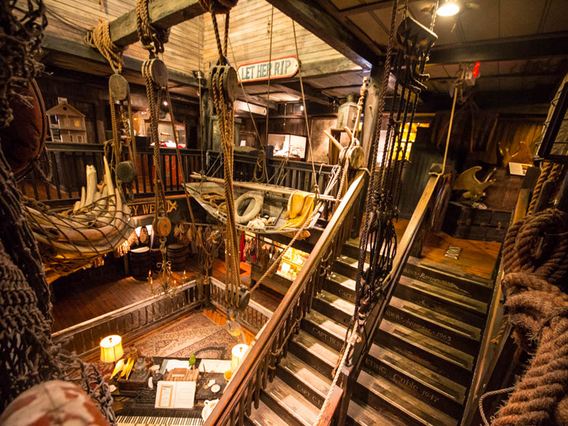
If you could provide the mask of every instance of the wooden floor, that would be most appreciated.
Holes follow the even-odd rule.
[[[124,272],[117,268],[109,268],[98,277],[66,285],[62,288],[56,288],[56,296],[53,306],[54,325],[52,331],[55,332],[137,302],[152,296],[147,282],[137,280],[131,277],[124,277]],[[253,294],[253,299],[274,311],[278,305],[280,298],[266,291],[260,289]],[[217,258],[214,263],[212,276],[224,282],[225,278],[225,263]],[[186,271],[188,280],[192,280],[198,276],[200,269],[196,258],[188,261]],[[243,277],[250,277],[250,266],[243,262],[241,266],[241,273]],[[53,285],[58,286],[57,282]]]
[[[498,257],[501,245],[501,242],[492,242],[478,241],[454,238],[445,233],[427,235],[422,252],[423,260],[436,264],[444,269],[455,270],[462,273],[474,275],[484,278],[491,278],[492,273]],[[445,257],[445,253],[449,246],[456,246],[462,249],[459,258],[455,260]],[[408,220],[399,220],[395,225],[397,235],[400,240],[408,224]]]
[[[53,307],[54,324],[53,331],[58,331],[117,309],[145,299],[151,296],[148,284],[130,277],[125,278],[119,267],[113,271],[106,272],[98,278],[78,282],[59,290]],[[424,260],[434,263],[445,268],[490,279],[500,248],[501,243],[474,241],[454,238],[442,233],[437,235],[429,235],[426,240],[423,251]],[[260,287],[253,295],[253,299],[274,312],[282,297]],[[225,263],[217,258],[213,267],[213,277],[225,282]],[[200,269],[196,259],[188,261],[186,272],[189,280],[197,277]],[[461,247],[462,250],[458,260],[453,260],[443,256],[450,245]],[[250,282],[250,265],[241,262],[241,274],[243,282]],[[401,219],[395,225],[399,240],[409,222]]]

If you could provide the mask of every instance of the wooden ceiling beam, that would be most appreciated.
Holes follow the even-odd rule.
[[[74,64],[67,60],[68,66],[58,64],[61,68],[66,68],[87,73],[93,73],[93,70],[88,66],[94,64],[102,73],[108,68],[108,75],[112,74],[112,71],[106,60],[96,51],[86,45],[75,42],[50,35],[44,35],[42,48],[49,52],[52,61],[57,62],[57,57],[72,57],[76,59]],[[169,77],[171,82],[178,84],[198,87],[198,81],[194,76],[169,69]],[[129,71],[137,76],[142,80],[141,73],[142,62],[125,56],[124,59],[126,73],[125,77],[130,81]]]
[[[488,40],[478,43],[468,43],[456,45],[447,45],[433,48],[428,64],[450,64],[481,61],[479,62],[490,61],[521,60],[552,56],[559,56],[568,55],[568,34],[566,33],[537,37],[531,36],[509,39]]]
[[[339,12],[342,16],[347,17],[363,13],[370,12],[381,9],[392,8],[392,4],[393,4],[392,0],[383,0],[372,3],[359,5],[347,8],[340,11]],[[414,2],[420,0],[409,0],[409,3]]]
[[[353,32],[354,26],[351,28],[344,24],[333,14],[323,9],[320,4],[313,1],[303,0],[266,0],[271,4],[332,47],[357,64],[364,68],[369,69],[372,64],[379,60],[379,55],[367,44]]]
[[[206,12],[200,5],[198,0],[149,0],[148,8],[151,24],[166,29],[201,15]],[[118,46],[125,47],[138,41],[136,21],[136,11],[134,9],[110,22],[110,33],[112,41]]]
[[[299,81],[295,82],[285,83],[271,84],[271,92],[282,92],[286,93],[302,98],[302,94],[300,85]],[[307,84],[304,84],[304,91],[305,99],[309,101],[324,105],[330,105],[331,103],[328,97],[324,95],[317,89],[315,89]]]

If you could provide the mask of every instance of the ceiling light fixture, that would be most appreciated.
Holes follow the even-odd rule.
[[[437,15],[440,16],[453,16],[459,13],[459,12],[461,8],[459,3],[455,0],[445,0],[439,7],[437,10]]]

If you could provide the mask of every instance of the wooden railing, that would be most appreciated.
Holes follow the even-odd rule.
[[[343,199],[333,215],[300,272],[278,307],[259,335],[255,345],[251,347],[217,405],[206,421],[205,426],[244,425],[244,415],[250,415],[253,404],[258,407],[261,391],[274,376],[276,367],[282,357],[286,356],[289,339],[299,330],[301,320],[311,307],[313,298],[321,288],[327,271],[340,252],[343,244],[350,235],[354,211],[358,206],[357,200],[365,184],[365,172],[361,171],[356,175]]]
[[[252,300],[251,300],[243,313],[237,319],[247,328],[254,333],[258,333],[269,320],[272,317],[273,313],[262,305]],[[223,312],[226,312],[226,305],[224,300],[226,284],[212,277],[211,276],[210,295],[210,302],[218,309]]]
[[[464,426],[468,426],[473,423],[478,407],[479,399],[487,390],[487,386],[496,367],[512,328],[509,322],[503,323],[504,315],[503,302],[502,304],[503,290],[501,284],[504,274],[503,263],[499,261],[499,266],[496,273],[494,291],[488,309],[488,314],[474,371],[471,387],[464,406],[464,415],[460,424]],[[531,190],[524,188],[520,190],[510,226],[525,217],[527,213],[530,199]]]
[[[52,334],[52,338],[55,343],[61,343],[64,349],[75,352],[84,358],[94,355],[99,349],[100,341],[106,336],[114,334],[121,335],[126,343],[148,333],[158,327],[174,320],[179,317],[199,308],[204,302],[199,299],[197,283],[193,281],[179,287],[174,295],[165,294],[155,297],[149,297],[143,300]]]
[[[19,188],[24,195],[47,204],[57,206],[65,206],[70,205],[80,198],[81,187],[86,185],[85,165],[94,165],[97,171],[98,179],[102,180],[104,150],[102,145],[92,144],[46,143],[46,154],[40,162],[40,168],[47,173],[51,168],[51,175],[48,181],[42,178],[38,170],[33,170],[20,181]],[[167,195],[183,194],[181,170],[183,169],[186,182],[192,182],[191,174],[209,170],[216,177],[222,177],[223,171],[218,153],[210,152],[206,155],[199,150],[181,149],[182,168],[178,167],[175,149],[161,149],[160,159],[161,161],[162,177]],[[280,168],[284,167],[282,185],[304,191],[312,191],[314,179],[311,163],[298,161],[287,161],[280,159],[270,159],[267,163],[268,178],[272,178]],[[149,148],[137,148],[137,178],[133,183],[134,198],[147,198],[153,196],[153,150]],[[234,180],[252,181],[256,162],[256,157],[235,153]],[[334,167],[326,164],[317,164],[315,168],[315,177],[321,192],[325,189]],[[208,164],[204,164],[208,155]]]
[[[411,248],[422,225],[429,214],[430,209],[436,195],[436,190],[440,176],[441,166],[433,165],[428,182],[411,218],[403,236],[399,242],[391,271],[384,282],[383,290],[380,294],[379,299],[371,311],[366,322],[359,334],[359,339],[350,352],[349,357],[348,367],[343,367],[337,386],[341,391],[333,389],[334,393],[342,393],[341,399],[334,400],[335,404],[329,404],[324,417],[329,421],[319,424],[324,425],[331,424],[331,420],[335,417],[339,426],[345,424],[350,400],[359,374],[373,342],[373,338],[384,316],[386,309],[400,277],[410,255]]]
[[[80,198],[81,187],[86,185],[85,165],[94,165],[97,171],[98,180],[101,181],[104,172],[103,163],[104,150],[102,145],[88,144],[54,143],[46,143],[46,154],[40,162],[41,169],[47,173],[51,168],[51,175],[48,182],[42,179],[38,170],[32,171],[19,182],[19,189],[26,196],[53,205],[70,205]],[[133,191],[136,198],[145,198],[153,195],[153,151],[147,148],[137,150],[137,164],[138,174],[137,178],[133,183]],[[178,167],[175,149],[161,149],[161,161],[162,177],[166,192],[171,195],[183,193],[181,173],[182,169]],[[181,149],[181,155],[186,181],[190,181],[191,172],[198,172],[202,170],[202,155],[200,150]]]
[[[312,177],[315,168],[315,180],[319,186],[320,192],[323,192],[330,178],[334,166],[327,164],[315,164],[313,168],[310,162],[287,160],[279,158],[267,159],[267,168],[268,178],[274,180],[270,183],[276,183],[274,176],[282,166],[284,169],[281,185],[287,187],[309,192],[313,191],[313,186],[314,178]],[[234,179],[241,181],[252,181],[254,177],[254,172],[257,159],[251,156],[235,153]],[[212,171],[215,172],[214,177],[223,177],[223,169],[219,168],[218,153],[211,152],[209,162]],[[334,192],[329,195],[336,195]]]

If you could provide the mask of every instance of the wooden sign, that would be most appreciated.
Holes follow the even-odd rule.
[[[294,56],[291,56],[277,59],[270,61],[264,61],[240,65],[237,70],[239,81],[244,82],[264,81],[269,79],[269,66],[270,68],[270,80],[275,79],[290,78],[295,76],[299,69],[299,64],[298,59]]]
[[[133,217],[154,214],[155,210],[155,204],[154,200],[149,202],[140,203],[134,204],[128,204],[131,210],[131,216]],[[178,209],[177,201],[166,200],[166,214]]]

